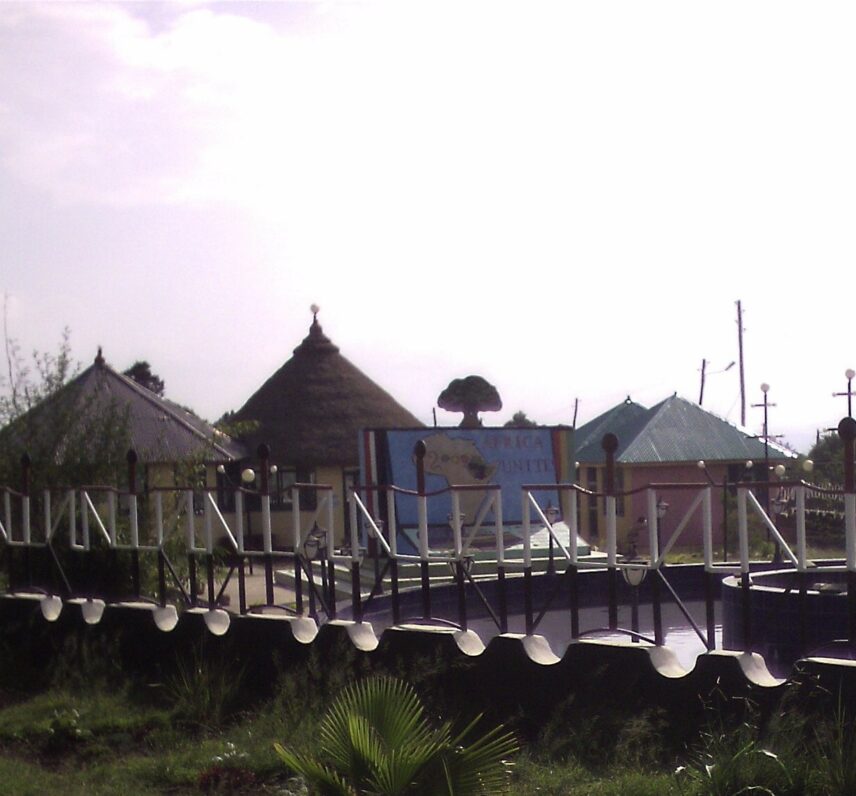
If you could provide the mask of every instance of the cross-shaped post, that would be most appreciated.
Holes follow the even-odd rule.
[[[769,450],[769,441],[781,435],[770,435],[768,428],[768,409],[777,405],[768,401],[769,384],[764,383],[760,386],[763,394],[763,403],[753,404],[752,408],[763,408],[764,412],[763,429],[763,433],[761,436],[764,442],[764,458],[765,462],[764,473],[764,498],[766,515],[770,516],[770,497],[768,484],[770,471]],[[777,542],[776,544],[773,561],[777,562],[781,561],[781,552]]]
[[[853,395],[852,386],[852,381],[855,376],[856,378],[856,372],[852,369],[848,369],[844,372],[847,379],[847,387],[846,392],[834,392],[832,397],[841,397],[846,396],[848,405],[848,417],[852,417],[852,399]]]

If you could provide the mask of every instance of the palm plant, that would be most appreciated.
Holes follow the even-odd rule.
[[[393,796],[399,794],[414,796],[474,796],[504,792],[508,786],[509,763],[505,760],[518,749],[513,735],[498,726],[464,746],[480,717],[454,736],[449,722],[435,729],[430,726],[419,698],[408,684],[389,678],[373,678],[345,688],[322,719],[319,731],[320,747],[318,756],[312,756],[275,744],[276,751],[289,768],[300,774],[323,796]]]

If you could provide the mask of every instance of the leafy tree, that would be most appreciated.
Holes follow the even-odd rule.
[[[839,435],[835,430],[822,435],[809,452],[808,456],[814,463],[814,471],[813,480],[820,482],[829,482],[835,484],[843,484],[844,478],[844,466],[843,443]]]
[[[538,426],[538,423],[529,418],[524,411],[520,410],[515,412],[511,419],[505,423],[505,427],[510,427],[533,428]]]
[[[228,410],[214,423],[214,427],[219,431],[235,439],[239,439],[258,430],[260,425],[259,421],[253,420],[236,420],[236,412],[233,410]]]
[[[289,768],[302,775],[325,796],[356,796],[360,795],[389,796],[404,794],[415,796],[474,796],[507,792],[509,768],[506,759],[518,750],[514,736],[498,727],[464,746],[479,718],[454,737],[448,722],[437,729],[431,727],[418,697],[407,683],[388,678],[374,678],[347,687],[338,697],[322,720],[319,731],[320,753],[316,758],[275,744],[276,751]]]
[[[164,381],[151,371],[150,364],[146,361],[136,361],[130,368],[122,373],[147,389],[162,397],[164,394]]]

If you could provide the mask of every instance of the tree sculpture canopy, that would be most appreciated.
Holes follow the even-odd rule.
[[[479,428],[482,424],[477,412],[492,411],[499,411],[502,407],[502,401],[496,388],[480,376],[471,375],[461,379],[455,379],[443,390],[438,399],[438,406],[445,410],[453,412],[463,412],[464,416],[460,426],[464,428]]]

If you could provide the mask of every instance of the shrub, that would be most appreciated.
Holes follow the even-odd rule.
[[[390,678],[373,678],[346,688],[333,703],[320,724],[320,753],[316,758],[275,744],[275,749],[285,764],[325,794],[374,794],[381,796],[406,793],[411,795],[450,794],[461,796],[506,792],[508,784],[509,764],[506,759],[518,749],[514,736],[498,727],[464,745],[469,740],[480,717],[473,721],[461,732],[453,736],[450,724],[446,723],[435,729],[428,723],[421,702],[409,685]]]

